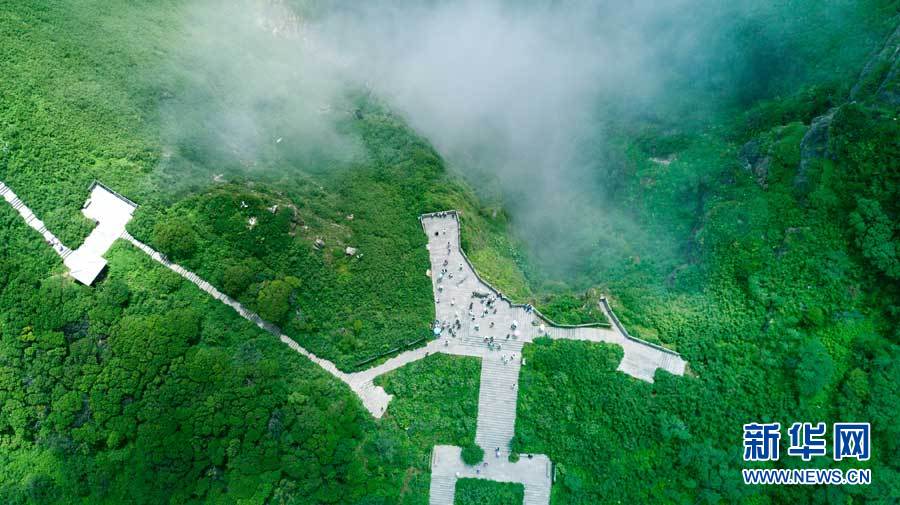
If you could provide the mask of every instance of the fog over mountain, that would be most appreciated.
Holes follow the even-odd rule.
[[[764,94],[777,87],[777,78],[792,68],[773,55],[786,49],[779,45],[776,9],[757,2],[722,3],[704,0],[674,0],[628,2],[459,0],[451,2],[381,2],[347,3],[279,2],[197,3],[186,16],[185,38],[174,62],[199,84],[212,82],[217,97],[193,97],[171,106],[173,142],[183,143],[184,135],[205,137],[199,141],[220,144],[250,168],[273,149],[273,139],[283,138],[296,148],[343,158],[358,155],[352,140],[335,132],[334,114],[348,112],[347,93],[366,89],[402,116],[476,187],[499,196],[535,257],[564,277],[568,267],[606,247],[627,255],[631,226],[627,210],[608,204],[608,173],[623,170],[625,159],[609,144],[608,125],[623,115],[676,126],[680,115],[702,106],[703,94],[728,95],[735,82]],[[732,46],[750,40],[757,50],[736,52]]]

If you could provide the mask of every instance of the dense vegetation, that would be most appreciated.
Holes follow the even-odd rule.
[[[60,267],[30,230],[13,224],[18,217],[3,209],[4,265],[2,365],[3,379],[0,389],[3,475],[0,479],[0,501],[7,503],[155,503],[224,497],[257,501],[272,495],[301,491],[322,502],[332,502],[361,483],[360,476],[371,473],[354,453],[360,451],[371,422],[352,394],[310,363],[284,352],[283,346],[175,275],[156,266],[138,252],[120,245],[110,253],[111,267],[124,273],[94,289],[77,286],[58,274]]]
[[[689,378],[659,373],[652,386],[615,372],[621,349],[588,343],[540,342],[526,348],[515,451],[545,453],[559,465],[552,503],[891,502],[900,492],[900,364],[900,194],[896,54],[876,52],[896,25],[897,1],[858,1],[846,26],[827,16],[828,2],[788,2],[784,12],[805,12],[809,29],[790,31],[791,15],[732,32],[737,49],[710,67],[737,70],[671,90],[684,101],[651,114],[624,113],[612,104],[602,131],[612,145],[597,163],[616,162],[600,176],[612,208],[626,209],[628,228],[597,224],[604,232],[579,263],[555,272],[550,252],[530,250],[500,202],[472,189],[379,98],[353,92],[326,120],[351,141],[341,158],[303,145],[304,131],[273,102],[259,105],[271,122],[257,125],[260,137],[274,139],[258,151],[223,142],[207,112],[231,105],[216,93],[235,76],[227,72],[199,80],[177,50],[187,36],[188,3],[175,0],[146,3],[51,0],[0,2],[0,179],[9,184],[68,246],[77,246],[93,226],[79,212],[91,180],[101,179],[142,205],[128,229],[278,324],[311,350],[350,370],[363,359],[420,338],[434,316],[418,213],[453,208],[463,211],[463,244],[479,271],[511,297],[534,303],[558,322],[576,324],[597,320],[595,298],[605,292],[632,333],[679,350],[691,365]],[[52,251],[5,205],[0,205],[0,503],[427,503],[431,446],[439,443],[468,447],[474,441],[479,365],[475,359],[432,356],[379,379],[394,399],[383,420],[373,421],[344,385],[124,243],[113,247],[108,273],[93,289],[73,284]],[[873,486],[818,488],[751,488],[740,484],[740,424],[765,421],[869,421],[874,429]],[[507,499],[508,487],[463,480],[458,500]],[[854,465],[813,460],[815,467]]]
[[[800,89],[788,96],[763,100],[714,128],[679,127],[638,130],[623,126],[621,139],[630,159],[621,180],[620,204],[632,207],[648,229],[671,236],[678,246],[667,261],[608,270],[606,283],[615,295],[623,322],[637,335],[677,348],[691,365],[691,377],[677,378],[658,372],[655,384],[645,384],[614,372],[619,356],[616,348],[542,341],[524,351],[529,366],[524,369],[516,442],[518,451],[547,453],[558,465],[560,479],[554,489],[554,503],[636,502],[673,503],[892,502],[900,489],[898,409],[900,291],[896,279],[900,174],[900,102],[888,91],[897,85],[886,79],[882,53],[871,56],[861,76]],[[880,457],[853,466],[820,457],[807,464],[789,457],[769,467],[872,467],[872,486],[817,488],[744,486],[741,481],[741,425],[748,422],[871,421]]]
[[[431,447],[438,443],[464,445],[474,439],[478,368],[476,360],[435,356],[380,379],[396,398],[377,426],[346,387],[194,288],[122,243],[109,253],[109,273],[93,289],[73,284],[55,255],[10,207],[0,207],[0,452],[0,500],[4,503],[349,503],[426,503]],[[283,322],[301,306],[305,322],[352,329],[357,334],[333,336],[333,343],[301,341],[345,365],[419,334],[432,317],[423,236],[415,216],[427,206],[409,195],[439,173],[424,171],[405,193],[391,196],[413,155],[421,167],[439,162],[429,147],[426,152],[403,146],[424,144],[387,113],[368,113],[357,134],[381,135],[379,146],[402,153],[394,179],[385,179],[382,193],[375,192],[376,162],[313,182],[299,176],[291,186],[265,170],[252,179],[229,173],[229,185],[215,188],[208,168],[191,171],[187,154],[161,147],[159,101],[185,90],[154,79],[183,9],[178,3],[147,5],[54,2],[0,3],[0,64],[4,75],[17,75],[0,88],[0,175],[69,246],[77,246],[93,226],[79,214],[91,180],[98,178],[141,203],[133,233],[193,267],[273,320]],[[358,233],[360,256],[352,265],[339,246],[347,230]],[[367,338],[359,348],[340,343],[361,333]],[[242,213],[258,215],[258,226],[251,232]],[[327,250],[314,251],[313,239],[320,231]],[[274,214],[265,209],[276,202],[282,207]],[[326,236],[333,223],[347,225]],[[141,37],[127,36],[140,27]]]
[[[357,97],[347,99],[356,114],[321,118],[354,140],[349,160],[310,152],[299,139],[286,140],[275,153],[260,153],[251,173],[216,137],[172,136],[166,118],[172,108],[185,115],[179,122],[195,125],[197,131],[217,131],[210,111],[228,105],[215,91],[234,75],[227,74],[201,88],[191,87],[189,69],[167,63],[166,56],[175,56],[180,47],[168,38],[181,34],[179,16],[190,17],[190,9],[176,2],[164,7],[124,5],[119,9],[81,3],[74,17],[65,19],[65,34],[57,30],[65,1],[16,5],[3,9],[3,73],[19,76],[2,89],[0,175],[69,247],[77,247],[92,227],[80,213],[89,183],[97,178],[140,204],[141,210],[129,227],[132,234],[194,270],[252,307],[259,307],[260,296],[280,306],[268,315],[307,348],[349,370],[361,360],[426,336],[432,318],[424,236],[416,217],[423,212],[456,208],[465,213],[466,245],[489,279],[505,284],[507,293],[526,301],[533,296],[515,265],[515,252],[503,234],[505,215],[481,209],[463,182],[448,176],[434,150],[379,104]],[[277,118],[261,128],[302,137]],[[58,78],[80,83],[60,95]],[[144,27],[140,40],[124,34],[134,24]],[[357,249],[356,255],[345,254],[348,246]],[[93,36],[103,30],[108,37]]]
[[[167,503],[202,502],[349,503],[427,503],[430,450],[437,443],[463,445],[474,439],[479,365],[474,359],[435,356],[384,377],[380,383],[397,397],[378,427],[348,388],[177,276],[122,243],[110,253],[111,270],[122,273],[95,289],[78,286],[61,276],[56,256],[21,225],[10,207],[1,208],[4,259],[0,273],[4,282],[0,368],[0,435],[0,500],[4,503]]]
[[[606,325],[610,324],[599,307],[599,297],[587,292],[584,296],[577,296],[570,294],[565,294],[549,297],[546,302],[540,304],[542,314],[551,320],[559,324],[575,325],[596,323]]]
[[[524,488],[521,484],[496,482],[479,479],[458,479],[456,486],[455,505],[517,505],[522,503],[524,496]]]

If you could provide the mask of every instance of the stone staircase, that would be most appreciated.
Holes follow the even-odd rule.
[[[471,350],[471,354],[480,355],[487,352],[487,345],[482,340],[475,338],[461,337],[448,337],[449,342],[457,347]]]
[[[64,259],[71,255],[73,251],[67,247],[47,229],[45,225],[18,197],[6,184],[0,181],[0,196],[9,203],[14,210],[16,210],[25,221],[27,225],[40,233],[44,239],[53,249],[56,253]]]
[[[546,483],[542,483],[542,485],[537,485],[533,484],[526,486],[524,496],[523,505],[546,505],[550,503],[551,487],[551,483],[549,479]]]
[[[667,371],[673,371],[675,368],[675,363],[678,359],[673,355],[668,353],[664,353],[659,367]]]
[[[498,446],[501,451],[501,458],[507,457],[509,452],[509,443],[514,434],[520,365],[518,358],[504,365],[501,359],[502,352],[490,352],[483,358],[479,397],[479,405],[476,436],[476,443],[485,450],[485,459],[489,461],[495,458],[495,450]]]
[[[431,480],[429,494],[429,505],[450,505],[454,504],[455,496],[456,479],[454,475],[432,475]]]

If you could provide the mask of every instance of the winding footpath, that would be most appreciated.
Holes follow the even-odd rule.
[[[651,383],[658,368],[677,375],[684,375],[686,363],[677,353],[630,336],[603,299],[600,306],[612,324],[609,328],[593,326],[565,327],[554,324],[531,307],[514,303],[480,278],[460,247],[460,227],[457,212],[451,211],[422,215],[420,220],[427,237],[431,268],[426,272],[432,281],[436,318],[433,338],[425,346],[404,352],[366,370],[349,374],[341,371],[330,361],[316,356],[261,317],[192,272],[170,261],[162,254],[130,235],[124,228],[137,205],[102,185],[92,185],[90,198],[83,209],[84,214],[99,224],[79,249],[73,251],[62,244],[5,184],[0,181],[0,194],[59,255],[77,280],[90,284],[100,270],[76,273],[75,264],[103,268],[106,264],[102,256],[117,238],[121,238],[253,323],[349,386],[372,416],[381,418],[393,397],[373,383],[377,377],[435,353],[441,353],[481,358],[482,363],[478,414],[475,441],[485,452],[485,462],[475,466],[463,464],[460,447],[438,445],[433,449],[429,504],[434,505],[453,505],[458,478],[475,478],[523,484],[525,492],[524,505],[549,505],[553,468],[548,456],[527,453],[514,463],[509,461],[511,439],[514,435],[520,369],[528,364],[522,359],[523,346],[540,337],[609,343],[621,346],[625,352],[617,370]]]

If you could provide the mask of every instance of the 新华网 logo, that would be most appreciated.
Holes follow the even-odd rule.
[[[810,484],[871,484],[871,469],[851,469],[827,468],[823,469],[803,468],[783,469],[775,468],[742,469],[745,484],[803,485]],[[871,458],[870,424],[837,422],[832,425],[831,436],[831,455],[834,462],[851,459],[861,462],[867,461]],[[743,460],[749,462],[779,461],[782,434],[780,422],[768,423],[752,423],[743,425]],[[807,462],[828,455],[828,436],[826,423],[794,422],[787,430],[788,439],[787,456],[797,457]]]

